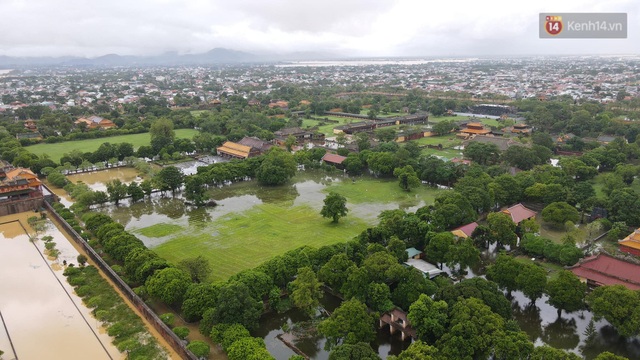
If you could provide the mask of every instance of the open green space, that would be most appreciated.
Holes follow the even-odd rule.
[[[322,120],[308,119],[303,119],[301,127],[305,128],[318,126],[318,131],[324,134],[328,137],[334,136],[333,129],[338,126],[343,125],[349,122],[357,121],[356,119],[352,119],[340,117],[332,116],[323,116],[320,118],[324,119],[325,117],[331,120],[339,121],[339,123],[328,122],[321,125],[323,123]]]
[[[433,203],[434,199],[444,191],[446,191],[424,185],[421,185],[409,192],[403,191],[399,186],[397,181],[386,179],[355,178],[353,182],[345,181],[329,186],[322,191],[326,193],[333,191],[342,195],[347,199],[347,208],[351,202],[356,204],[369,203],[398,203],[401,208],[418,205],[421,200],[428,204]]]
[[[202,114],[210,112],[210,110],[191,110],[190,113],[192,116],[197,117]]]
[[[436,145],[441,144],[444,148],[448,148],[463,144],[460,139],[456,138],[455,134],[449,134],[451,135],[425,137],[415,140],[419,145]]]
[[[184,229],[181,226],[173,224],[162,223],[158,223],[147,227],[132,231],[151,238],[157,238],[166,236],[171,235],[180,231]]]
[[[431,155],[436,156],[443,157],[448,159],[459,158],[463,157],[462,152],[462,150],[448,149],[441,150],[429,148],[424,148],[421,152],[422,155],[429,156]]]
[[[308,206],[284,207],[274,204],[262,204],[242,213],[231,213],[210,223],[206,232],[181,235],[153,249],[160,255],[174,264],[183,259],[202,255],[208,259],[212,267],[211,281],[223,280],[243,270],[253,268],[273,257],[304,245],[319,247],[349,240],[358,234],[367,227],[367,223],[352,216],[348,216],[335,223],[321,217],[318,211]]]
[[[524,256],[518,256],[514,258],[517,261],[524,264],[534,264],[543,267],[547,272],[550,279],[555,278],[560,271],[564,270],[564,266],[552,263],[542,260],[532,260],[532,258]]]
[[[438,116],[440,117],[433,116],[429,116],[429,122],[436,123],[447,120],[456,121],[460,121],[472,119],[481,123],[487,126],[491,126],[498,127],[502,126],[496,119],[482,118],[472,118],[468,116]]]
[[[596,193],[596,197],[600,198],[601,199],[605,199],[607,198],[603,191],[604,185],[603,181],[604,177],[607,173],[600,173],[594,178],[593,187]],[[633,189],[636,193],[640,193],[640,180],[636,178],[633,182],[629,187]]]
[[[47,154],[52,160],[57,162],[63,155],[77,149],[83,152],[92,152],[98,149],[102,143],[108,142],[113,144],[126,142],[133,144],[134,148],[150,144],[150,133],[141,133],[135,134],[123,135],[93,139],[70,141],[50,144],[42,143],[26,147],[27,150],[37,155]],[[192,129],[177,129],[175,132],[177,138],[192,138],[199,131]]]

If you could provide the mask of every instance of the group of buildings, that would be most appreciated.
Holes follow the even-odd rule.
[[[40,105],[56,109],[68,109],[75,106],[92,107],[103,105],[116,109],[128,104],[139,104],[141,98],[150,97],[156,100],[163,99],[170,105],[182,105],[175,98],[190,98],[196,103],[210,103],[223,101],[226,96],[233,94],[249,99],[272,92],[284,83],[302,87],[321,86],[343,86],[351,83],[369,89],[390,88],[401,90],[418,89],[436,94],[463,93],[476,99],[512,100],[522,98],[547,98],[564,95],[579,99],[606,102],[615,100],[619,92],[624,92],[621,98],[638,96],[638,87],[631,85],[628,79],[633,77],[637,68],[637,59],[630,57],[567,57],[548,59],[533,58],[505,59],[465,59],[430,61],[395,62],[391,64],[373,61],[369,64],[342,62],[333,66],[315,66],[307,64],[258,65],[241,67],[163,66],[98,68],[65,66],[15,70],[0,76],[0,112],[14,110],[29,105]],[[289,103],[272,103],[268,107],[289,108]]]

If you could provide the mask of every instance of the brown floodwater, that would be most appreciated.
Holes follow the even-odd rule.
[[[110,284],[115,292],[119,294],[124,303],[141,319],[144,324],[146,329],[156,340],[163,348],[167,359],[179,359],[180,357],[147,320],[142,314],[128,299],[111,280],[111,279],[104,275],[102,271],[98,271],[104,280]],[[97,266],[78,245],[64,232],[58,232],[63,236],[66,241],[59,242],[54,238],[57,244],[55,248],[63,249],[58,259],[58,263],[51,263],[52,267],[60,266],[59,262],[65,260],[69,263],[76,263],[77,254],[82,253],[88,258],[88,262],[90,265]],[[102,325],[99,329],[101,334],[106,334],[106,329]],[[72,247],[76,252],[63,250]],[[58,226],[55,221],[52,221],[52,225]],[[89,312],[89,316],[93,316]]]
[[[82,301],[74,292],[62,274],[61,262],[65,260],[74,262],[78,254],[59,231],[49,222],[46,230],[36,235],[40,238],[45,235],[53,236],[61,255],[54,266],[41,255],[44,249],[43,241],[37,240],[33,242],[17,220],[28,227],[26,219],[34,214],[29,212],[8,216],[0,217],[0,253],[5,255],[0,263],[0,288],[3,295],[0,299],[0,309],[8,334],[4,330],[0,331],[0,345],[5,352],[4,359],[11,359],[16,356],[21,359],[123,359],[124,357],[111,343],[111,338],[100,330],[101,324],[91,317],[89,309],[83,306]],[[14,355],[11,345],[7,346],[9,335],[16,353]]]
[[[134,168],[128,167],[120,167],[116,168],[103,170],[77,174],[67,175],[68,180],[74,183],[80,181],[86,184],[95,191],[106,191],[106,183],[113,180],[118,179],[127,184],[133,181],[141,182],[143,180],[139,175],[138,171]]]

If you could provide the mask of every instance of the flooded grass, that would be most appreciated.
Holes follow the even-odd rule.
[[[138,229],[133,233],[139,233],[145,236],[153,238],[157,238],[171,235],[183,230],[183,227],[178,225],[162,223],[158,223],[145,228]]]
[[[433,203],[434,199],[444,191],[424,185],[418,187],[409,192],[402,190],[395,179],[374,179],[368,178],[356,178],[353,182],[348,180],[333,184],[325,188],[323,192],[327,193],[332,191],[340,194],[346,197],[348,203],[362,204],[363,203],[398,203],[401,208],[416,206],[422,201],[426,203]]]
[[[349,240],[366,228],[367,224],[363,220],[348,216],[341,219],[337,224],[321,217],[318,211],[308,206],[300,206],[286,208],[273,204],[260,204],[245,212],[229,214],[213,222],[201,233],[182,234],[154,249],[159,255],[174,263],[182,259],[195,257],[201,255],[209,259],[212,266],[212,280],[223,280],[240,271],[252,268],[275,256],[305,245],[319,247]]]
[[[47,154],[51,160],[58,162],[63,155],[77,149],[83,152],[92,152],[98,149],[100,145],[106,142],[113,144],[127,142],[133,144],[134,148],[144,145],[150,145],[150,137],[149,133],[122,135],[102,138],[62,142],[49,144],[44,143],[28,146],[27,149],[36,155]],[[192,129],[177,129],[175,132],[176,138],[192,138],[199,131]]]

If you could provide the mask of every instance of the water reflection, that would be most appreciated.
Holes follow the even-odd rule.
[[[577,327],[575,318],[566,319],[561,317],[554,322],[545,327],[542,336],[542,340],[547,344],[558,349],[572,350],[579,346],[580,341],[580,337],[577,333]]]
[[[283,328],[290,329],[297,326],[304,326],[310,322],[308,316],[296,309],[292,309],[282,314],[274,313],[268,313],[261,318],[259,329],[252,334],[255,336],[263,338],[270,353],[277,359],[287,359],[295,353],[276,337],[285,333]],[[392,335],[389,334],[388,328],[378,330],[376,340],[370,344],[378,353],[382,359],[386,359],[389,355],[397,355],[410,345],[411,341],[402,341],[399,333]],[[317,360],[327,360],[329,356],[329,352],[325,349],[326,339],[313,331],[304,332],[308,336],[303,336],[291,341],[295,346],[301,350],[312,359]],[[323,307],[330,312],[334,311],[340,304],[340,299],[329,294],[325,294],[320,302]]]

